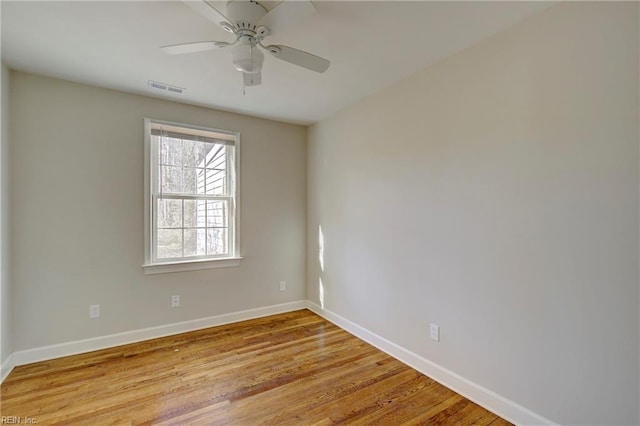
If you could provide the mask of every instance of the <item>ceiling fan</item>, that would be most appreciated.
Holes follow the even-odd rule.
[[[243,74],[243,78],[245,86],[255,86],[261,84],[261,74],[264,56],[260,49],[265,50],[276,58],[319,73],[326,71],[330,64],[328,60],[304,51],[283,45],[263,45],[263,40],[274,32],[311,16],[317,10],[310,0],[297,0],[283,1],[270,11],[256,0],[228,0],[224,8],[218,6],[214,8],[214,2],[205,0],[192,1],[184,0],[186,4],[236,37],[234,42],[216,41],[205,41],[163,46],[162,50],[169,54],[181,54],[226,48],[230,50],[234,67]]]

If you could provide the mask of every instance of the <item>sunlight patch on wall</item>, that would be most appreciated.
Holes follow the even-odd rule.
[[[323,234],[321,225],[320,224],[318,231],[318,244],[319,260],[321,271],[324,271],[324,236]]]

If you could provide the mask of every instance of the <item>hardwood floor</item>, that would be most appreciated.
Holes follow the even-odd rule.
[[[0,402],[1,416],[19,416],[24,424],[27,417],[41,424],[154,424],[319,425],[340,423],[389,425],[408,424],[452,424],[505,425],[509,423],[355,337],[307,310],[297,311],[69,357],[17,367],[2,384]]]

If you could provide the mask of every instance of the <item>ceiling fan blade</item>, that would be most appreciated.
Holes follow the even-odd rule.
[[[326,71],[330,65],[330,61],[307,52],[286,46],[280,45],[270,45],[265,48],[275,57],[282,60],[319,73],[322,73]]]
[[[244,85],[247,86],[256,86],[261,84],[261,72],[256,72],[258,73],[243,73]]]
[[[184,0],[182,1],[198,13],[228,31],[221,23],[229,23],[230,21],[218,8],[214,7],[212,3],[205,0]]]
[[[286,27],[302,21],[310,17],[316,12],[316,8],[310,0],[291,0],[289,1],[283,1],[277,6],[265,15],[259,22],[259,24],[268,27],[273,32],[277,32]]]
[[[174,55],[177,54],[183,54],[199,52],[204,51],[213,50],[225,47],[230,45],[230,43],[223,42],[219,41],[205,41],[201,42],[197,42],[171,45],[160,47],[165,53]]]

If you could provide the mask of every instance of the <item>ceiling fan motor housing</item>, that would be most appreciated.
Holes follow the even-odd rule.
[[[230,19],[232,24],[239,30],[247,30],[255,32],[256,30],[257,24],[261,18],[267,14],[267,9],[259,3],[253,0],[248,1],[240,0],[229,0],[226,5],[226,16]]]

